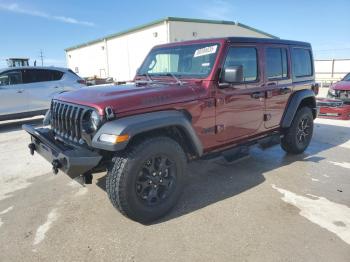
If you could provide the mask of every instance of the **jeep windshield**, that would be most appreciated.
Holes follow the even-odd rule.
[[[209,75],[214,65],[219,48],[219,44],[215,43],[207,43],[205,44],[198,44],[156,48],[151,51],[138,71],[137,75],[143,75],[148,77],[157,76],[171,76],[179,78],[204,78]]]

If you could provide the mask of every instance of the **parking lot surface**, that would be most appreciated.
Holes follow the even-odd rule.
[[[286,155],[278,145],[266,150],[252,148],[250,157],[234,163],[227,163],[221,160],[199,161],[190,164],[187,170],[187,185],[176,207],[164,218],[150,225],[139,224],[124,217],[111,206],[105,191],[105,173],[94,175],[93,185],[82,186],[61,172],[57,176],[52,175],[51,166],[38,155],[30,156],[27,146],[30,137],[19,127],[24,123],[41,124],[40,117],[24,121],[13,121],[0,123],[0,261],[350,261],[350,122],[318,119],[315,125],[314,137],[310,146],[304,154],[297,156]]]

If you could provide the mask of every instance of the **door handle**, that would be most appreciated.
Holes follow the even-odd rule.
[[[278,84],[275,82],[269,82],[271,83],[263,84],[262,83],[261,87],[268,87],[275,86]]]
[[[58,86],[54,86],[55,89],[60,88]]]
[[[274,82],[271,82],[266,85],[268,86],[273,86],[278,85]]]
[[[24,91],[25,90],[21,89],[16,92],[18,93],[23,93]]]
[[[290,88],[284,88],[280,89],[280,94],[286,94],[291,92]]]
[[[251,94],[251,97],[255,99],[258,99],[266,97],[265,96],[265,92],[255,92]]]

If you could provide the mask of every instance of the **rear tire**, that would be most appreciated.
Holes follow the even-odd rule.
[[[136,221],[143,223],[149,223],[166,214],[176,203],[183,187],[185,170],[187,160],[184,152],[179,144],[175,141],[166,137],[159,137],[146,140],[132,147],[122,154],[117,154],[112,160],[112,164],[108,170],[106,182],[107,193],[114,207],[118,209],[122,214]]]
[[[281,141],[281,145],[282,149],[288,153],[295,154],[299,154],[305,151],[305,149],[309,146],[313,133],[313,117],[312,110],[308,107],[302,107],[297,111],[295,116],[290,127],[286,129],[285,134]]]

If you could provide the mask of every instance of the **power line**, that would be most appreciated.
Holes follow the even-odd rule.
[[[39,56],[41,60],[41,66],[43,66],[43,58],[44,58],[42,50],[40,50],[40,56]]]
[[[335,51],[343,51],[350,50],[350,48],[341,48],[337,49],[328,49],[318,50],[314,50],[314,52],[327,52],[330,51],[328,52]]]

